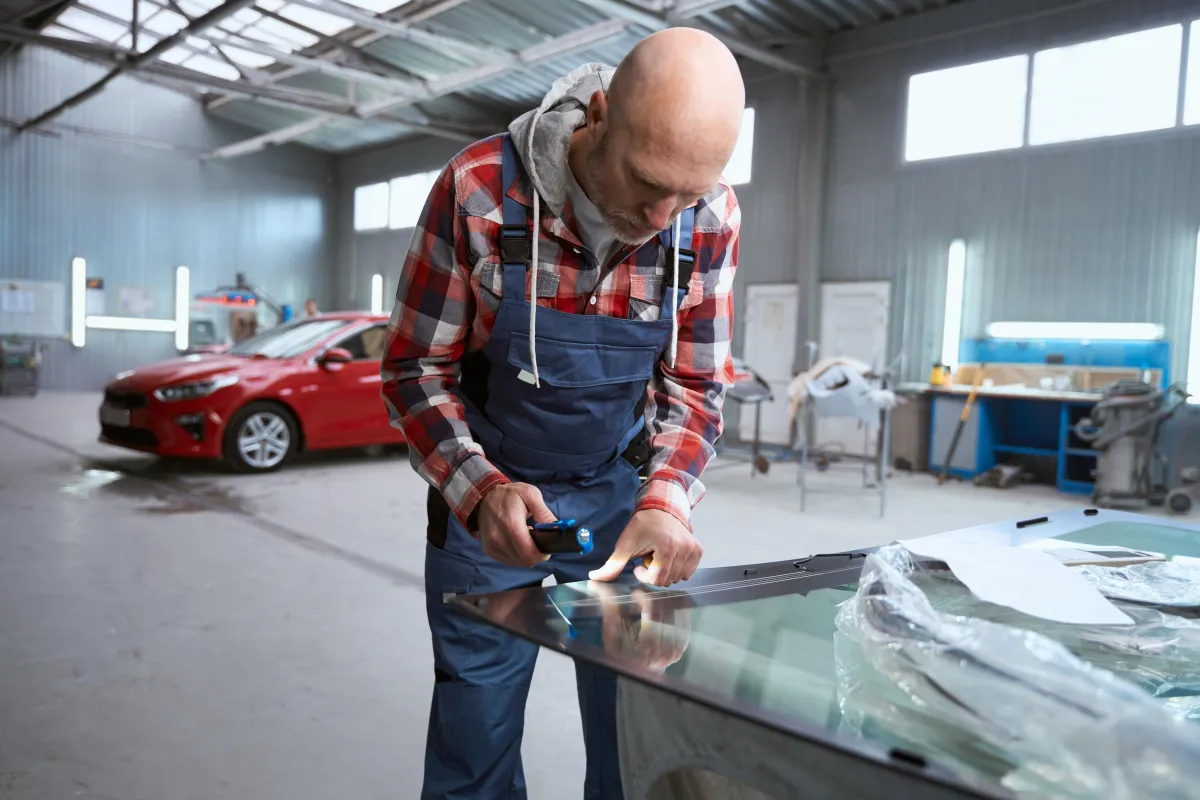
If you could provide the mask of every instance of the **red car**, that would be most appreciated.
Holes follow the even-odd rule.
[[[402,433],[391,426],[380,393],[380,367],[386,336],[387,316],[357,312],[323,314],[285,324],[238,343],[224,353],[185,356],[121,373],[107,386],[100,410],[101,442],[169,457],[222,458],[242,472],[264,472],[277,469],[299,451],[403,443]]]

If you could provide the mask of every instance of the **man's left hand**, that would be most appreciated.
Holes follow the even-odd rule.
[[[633,574],[643,583],[661,586],[668,586],[691,577],[695,571],[703,554],[703,549],[690,530],[670,513],[655,509],[644,509],[634,513],[629,523],[619,538],[612,555],[602,567],[588,574],[591,580],[610,581],[618,577],[632,558],[643,557],[643,566],[636,567]]]

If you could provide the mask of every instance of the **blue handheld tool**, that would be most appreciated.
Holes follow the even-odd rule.
[[[529,525],[531,535],[540,552],[547,554],[571,553],[578,554],[589,554],[593,547],[593,538],[589,529],[577,523],[574,518],[547,523],[535,523],[530,520]]]

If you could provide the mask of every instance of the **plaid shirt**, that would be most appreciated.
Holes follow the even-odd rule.
[[[530,207],[530,185],[524,175],[508,188],[501,185],[502,137],[495,136],[470,145],[447,164],[428,197],[400,276],[382,367],[382,393],[392,424],[404,432],[416,472],[442,493],[452,511],[464,525],[486,490],[509,480],[487,460],[464,420],[464,407],[452,390],[458,380],[460,356],[485,346],[500,303],[502,276],[499,247],[503,192]],[[698,476],[713,455],[726,388],[734,381],[730,347],[733,321],[732,285],[737,261],[740,212],[733,190],[724,181],[696,205],[694,246],[698,259],[680,311],[677,357],[674,369],[662,360],[649,383],[646,416],[652,457],[635,508],[665,510],[689,525],[690,511],[705,493]],[[575,219],[569,204],[560,219],[542,205],[538,305],[566,312],[645,320],[658,319],[665,274],[671,269],[656,238],[639,249],[624,247],[613,256],[614,268],[604,273],[573,230]]]

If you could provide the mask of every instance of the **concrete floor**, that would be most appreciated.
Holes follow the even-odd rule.
[[[35,399],[0,398],[0,775],[0,797],[9,800],[101,799],[178,800],[417,797],[432,671],[421,589],[425,488],[402,457],[345,453],[315,456],[272,476],[238,477],[208,465],[165,463],[95,443],[98,395],[44,393]],[[706,547],[705,567],[772,560],[832,551],[1080,505],[1084,500],[1039,487],[1003,492],[953,484],[938,488],[930,476],[894,478],[887,520],[878,520],[875,505],[858,497],[822,496],[800,515],[794,470],[782,465],[754,481],[740,464],[706,474],[709,495],[696,511],[695,527]],[[543,652],[531,694],[524,751],[531,797],[579,797],[584,761],[571,665],[564,656]]]

